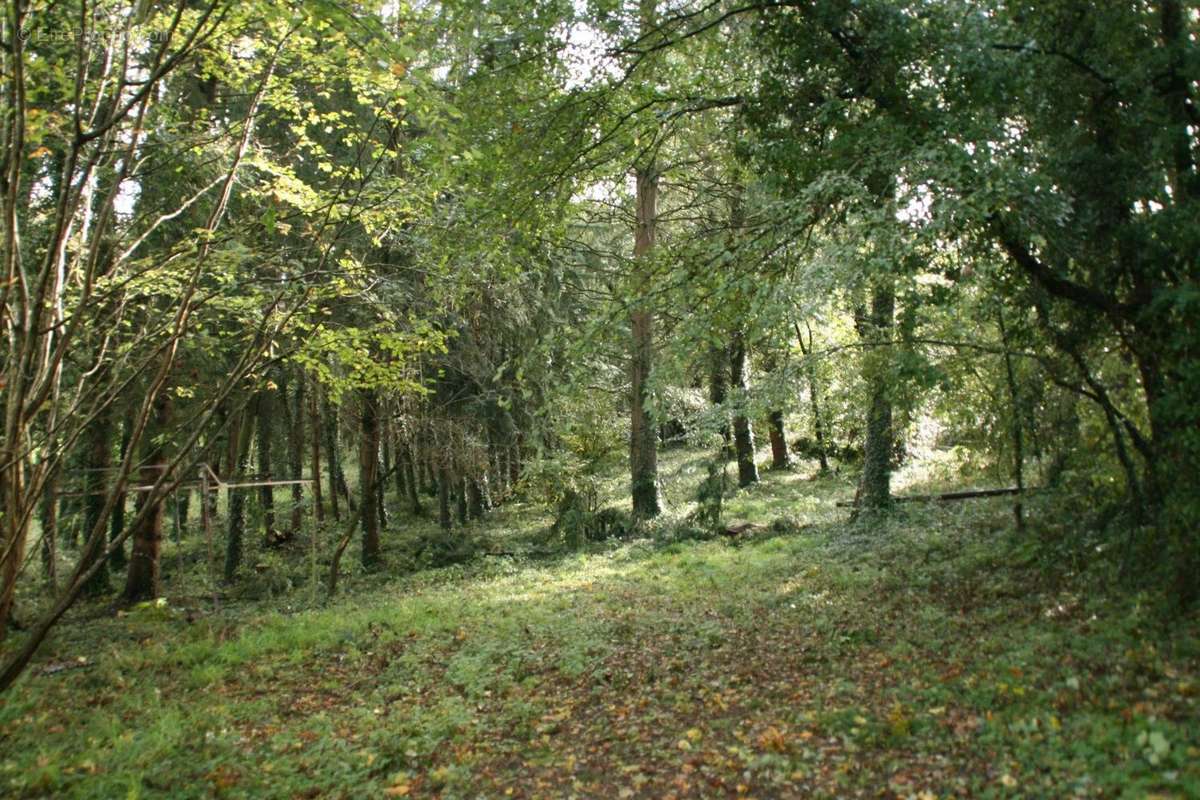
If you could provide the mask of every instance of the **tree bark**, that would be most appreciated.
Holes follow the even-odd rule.
[[[1014,450],[1012,472],[1017,492],[1014,496],[1013,511],[1016,529],[1022,533],[1025,527],[1021,495],[1024,490],[1024,456],[1023,433],[1018,388],[1015,372],[1011,357],[1008,336],[1002,309],[998,309],[997,314],[998,325],[1004,350],[1004,363],[1012,417],[1011,430]]]
[[[164,501],[151,492],[140,492],[137,501],[138,511],[144,513],[132,534],[132,547],[127,571],[124,598],[127,603],[157,598],[161,594],[160,575],[160,558],[163,533]],[[155,441],[157,437],[151,436],[146,439],[148,446],[144,461],[149,466],[139,474],[139,482],[154,484],[162,474],[166,458],[166,444]],[[155,425],[160,431],[165,428],[171,414],[171,405],[168,393],[164,392],[155,401]]]
[[[759,479],[755,456],[755,446],[752,425],[746,410],[748,399],[748,371],[747,356],[743,332],[739,329],[735,329],[731,338],[730,355],[730,367],[731,385],[736,394],[737,407],[733,416],[733,430],[735,454],[738,466],[739,485],[743,487],[756,483]]]
[[[276,390],[264,389],[259,392],[257,403],[257,481],[270,481],[274,480],[273,469],[273,419],[276,403]],[[259,501],[263,519],[263,541],[269,545],[277,539],[274,503],[274,485],[259,486]]]
[[[309,415],[311,434],[310,438],[311,450],[311,484],[316,517],[318,524],[324,522],[324,509],[321,484],[320,430],[320,418],[318,410],[318,398],[320,393],[318,386],[314,383],[309,402]],[[301,377],[302,383],[305,378]]]
[[[661,500],[658,483],[655,426],[649,407],[648,382],[653,364],[654,316],[644,295],[651,276],[646,262],[655,245],[657,208],[658,177],[653,163],[636,168],[636,224],[634,254],[635,269],[639,270],[636,289],[638,293],[631,316],[631,352],[630,357],[631,403],[630,461],[632,506],[635,519],[650,519],[661,513]]]
[[[47,481],[44,489],[40,511],[40,518],[42,534],[41,541],[41,554],[44,574],[48,588],[54,592],[57,587],[57,564],[59,488],[59,471],[57,468]]]
[[[460,478],[455,481],[456,493],[456,518],[460,527],[466,524],[468,517],[468,504],[466,496],[466,478]]]
[[[810,405],[813,421],[814,437],[818,451],[819,473],[829,473],[828,452],[819,398],[819,387],[813,353],[813,334],[810,327],[806,321],[805,326],[808,332],[808,342],[807,346],[797,323],[796,328],[801,351],[805,358],[805,371],[809,386],[809,393]]]
[[[484,493],[480,481],[473,478],[467,481],[466,486],[466,492],[468,507],[468,515],[470,519],[479,519],[483,517],[485,504],[484,497]]]
[[[778,409],[770,412],[768,416],[768,426],[770,442],[772,453],[772,468],[777,469],[787,469],[791,467],[791,458],[786,439],[785,418],[783,411]]]
[[[452,528],[452,521],[451,517],[449,475],[448,470],[443,467],[439,469],[437,484],[437,489],[439,508],[439,524],[443,531],[450,531]]]
[[[232,583],[241,564],[244,546],[245,522],[245,489],[228,488],[227,495],[228,528],[224,569],[224,580]],[[254,409],[248,408],[243,413],[235,431],[231,433],[230,441],[233,447],[233,458],[225,479],[231,482],[237,482],[243,477],[248,464],[255,417]]]
[[[417,516],[423,515],[423,510],[418,492],[418,485],[411,447],[403,443],[398,453],[402,463],[402,469],[405,475],[405,487],[411,512]]]
[[[288,469],[289,480],[298,481],[302,479],[304,443],[305,394],[305,382],[302,375],[297,377],[294,394],[290,398],[288,390],[290,381],[286,370],[281,370],[280,389],[287,445]],[[301,528],[303,512],[303,486],[296,482],[290,488],[291,507],[289,525],[290,535],[295,536]]]
[[[83,528],[85,539],[81,560],[83,569],[90,569],[105,549],[105,540],[103,536],[92,539],[89,534],[101,523],[101,515],[105,507],[110,468],[112,464],[112,425],[110,417],[106,414],[95,420],[84,436],[86,450],[83,507]],[[84,593],[94,597],[106,593],[110,588],[108,562],[99,565],[85,584]]]
[[[864,369],[870,396],[863,464],[860,486],[860,507],[871,510],[887,509],[891,502],[890,485],[893,448],[892,420],[893,414],[890,387],[891,338],[895,306],[894,286],[886,279],[873,289],[869,316],[859,328],[864,340],[873,344],[864,351]]]
[[[323,419],[322,430],[325,440],[325,459],[327,463],[328,479],[328,490],[331,512],[335,520],[340,520],[339,490],[341,467],[338,449],[338,422],[336,410],[326,396],[323,402]]]
[[[378,564],[380,557],[380,539],[377,488],[380,436],[379,429],[378,396],[373,390],[360,391],[361,411],[360,478],[362,513],[362,537],[361,560],[364,567],[371,568]]]
[[[181,489],[173,494],[174,504],[173,534],[175,542],[180,542],[186,537],[190,505],[191,491],[187,489]]]
[[[728,413],[724,406],[728,397],[728,380],[729,376],[728,353],[724,348],[713,344],[709,350],[708,379],[708,398],[711,405],[720,409],[721,421],[719,431],[724,443],[723,447],[726,459],[732,455],[732,435],[728,419]]]

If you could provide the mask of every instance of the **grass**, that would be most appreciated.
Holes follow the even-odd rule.
[[[1045,555],[1071,532],[1049,496],[1029,502],[1032,532],[1017,539],[1005,500],[902,507],[888,519],[849,524],[833,502],[853,494],[846,479],[765,470],[763,483],[729,499],[725,518],[767,522],[786,515],[790,534],[761,533],[746,540],[677,541],[670,535],[703,473],[703,456],[680,449],[664,453],[662,468],[670,514],[643,539],[596,545],[550,558],[485,557],[441,569],[423,569],[408,549],[427,524],[408,519],[388,536],[388,570],[369,574],[352,566],[339,599],[314,602],[307,593],[307,541],[288,554],[257,553],[294,580],[255,601],[233,592],[220,609],[179,610],[193,599],[115,616],[88,607],[57,631],[32,673],[0,702],[0,793],[16,797],[1090,797],[1200,797],[1200,638],[1195,617],[1166,625],[1136,594],[1096,592],[1097,574],[1047,566]],[[541,509],[514,503],[476,529],[492,550],[537,551],[549,521]],[[912,472],[897,484],[930,486],[929,475]],[[88,668],[44,671],[82,656]],[[204,572],[183,550],[177,565]],[[605,488],[616,498],[623,482],[615,475]],[[318,541],[326,559],[333,533]]]

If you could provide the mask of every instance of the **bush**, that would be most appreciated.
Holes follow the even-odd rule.
[[[415,562],[421,568],[438,568],[470,562],[487,549],[483,538],[467,529],[460,529],[448,532],[438,529],[421,533],[417,538],[415,544]]]
[[[568,490],[559,502],[555,520],[550,529],[550,538],[572,549],[579,548],[587,542],[595,542],[629,537],[634,528],[631,518],[626,512],[615,508],[596,509],[595,495]]]

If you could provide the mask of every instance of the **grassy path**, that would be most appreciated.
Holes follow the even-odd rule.
[[[494,558],[470,568],[425,573],[342,598],[334,607],[239,622],[147,611],[94,624],[87,637],[65,631],[49,661],[107,642],[87,668],[32,676],[0,704],[0,795],[95,797],[758,797],[1198,797],[1200,793],[1197,624],[1192,620],[1170,641],[1157,635],[1150,614],[1133,602],[1076,594],[1071,579],[1017,566],[1020,550],[998,533],[1007,506],[987,501],[967,511],[912,509],[882,527],[853,527],[819,516],[798,532],[741,542],[636,542],[539,565]],[[790,477],[740,501],[734,512],[767,510]]]

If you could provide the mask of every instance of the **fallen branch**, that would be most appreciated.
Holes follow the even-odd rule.
[[[957,491],[935,494],[901,496],[892,498],[893,503],[912,502],[949,501],[1018,494],[1031,489],[1023,489],[1016,487],[1006,487],[990,489]],[[855,501],[837,501],[836,507],[851,508],[856,507]]]

